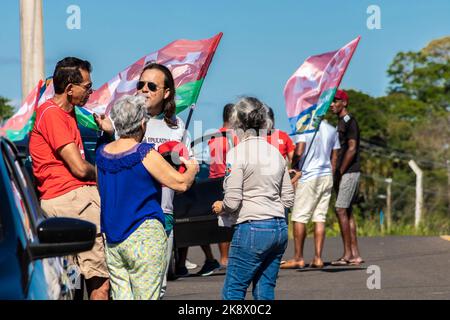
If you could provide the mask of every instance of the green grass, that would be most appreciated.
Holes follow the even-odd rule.
[[[358,236],[363,237],[377,237],[390,235],[405,236],[433,236],[450,235],[450,218],[443,216],[425,216],[422,222],[417,229],[414,226],[414,222],[409,219],[400,220],[392,222],[391,228],[388,232],[385,221],[383,228],[380,224],[379,219],[375,218],[364,219],[355,214],[357,222],[357,228]],[[330,210],[327,215],[326,230],[326,237],[341,237],[339,224],[336,216],[332,210]],[[313,236],[314,230],[314,224],[311,222],[307,224],[308,236]],[[289,239],[293,239],[293,225],[289,216]]]

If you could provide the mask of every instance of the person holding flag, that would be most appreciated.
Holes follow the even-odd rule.
[[[293,221],[294,244],[295,250],[294,258],[281,264],[281,269],[299,269],[305,267],[303,255],[304,244],[307,233],[306,225],[312,219],[315,225],[314,235],[315,245],[315,254],[313,260],[309,266],[315,268],[322,268],[324,264],[321,257],[325,238],[325,224],[333,187],[333,174],[335,170],[338,151],[340,147],[338,136],[335,128],[324,120],[318,124],[319,128],[314,140],[313,139],[314,134],[310,133],[302,134],[297,137],[297,141],[293,164],[293,167],[299,172],[293,180],[295,187],[295,200],[292,212],[291,221]],[[311,150],[306,156],[306,150]]]
[[[304,63],[296,71],[287,82],[284,91],[287,114],[294,134],[302,135],[312,133],[311,141],[304,157],[308,159],[310,153],[316,137],[322,136],[319,129],[321,120],[331,106],[334,113],[340,118],[338,129],[341,148],[339,160],[336,169],[334,185],[339,188],[338,199],[336,206],[345,248],[344,256],[334,263],[338,265],[355,264],[363,263],[357,248],[356,237],[356,227],[351,212],[351,201],[355,194],[358,180],[359,164],[359,157],[357,149],[359,145],[359,133],[356,122],[351,117],[346,110],[348,98],[344,91],[338,90],[339,86],[361,38],[357,37],[343,47],[338,50],[308,57]],[[291,266],[298,267],[304,265],[304,261],[292,261]],[[353,232],[353,254],[351,247],[350,228]],[[320,259],[315,259],[313,265],[322,266]],[[299,258],[298,253],[295,258]]]
[[[185,148],[182,144],[190,120],[203,83],[212,59],[222,37],[223,33],[219,33],[212,38],[199,40],[177,40],[157,51],[143,57],[116,76],[94,93],[86,109],[91,112],[97,110],[104,110],[103,114],[99,115],[94,114],[95,126],[108,133],[102,140],[109,141],[108,137],[114,132],[113,124],[108,117],[109,112],[115,101],[125,94],[133,95],[137,93],[146,97],[151,118],[148,123],[145,140],[152,143],[165,152],[174,148],[179,151]],[[166,224],[169,237],[168,260],[172,251],[172,242],[173,207],[172,203],[173,193],[163,190],[163,209],[168,220]],[[190,111],[186,125],[176,114],[190,108]],[[163,283],[163,293],[166,287]],[[209,256],[213,257],[210,249]]]

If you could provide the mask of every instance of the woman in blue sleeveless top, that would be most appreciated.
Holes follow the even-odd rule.
[[[96,157],[98,184],[101,201],[101,228],[106,237],[106,252],[108,269],[110,274],[112,298],[117,300],[140,299],[159,299],[166,262],[167,237],[164,228],[165,219],[160,202],[162,184],[176,191],[184,192],[191,186],[198,171],[198,163],[194,160],[181,159],[188,169],[183,175],[179,173],[154,150],[154,144],[141,143],[145,131],[148,118],[145,105],[145,98],[136,96],[125,96],[114,105],[110,115],[115,127],[118,140],[98,148]]]

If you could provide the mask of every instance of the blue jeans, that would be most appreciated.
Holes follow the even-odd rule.
[[[282,257],[287,247],[288,237],[288,228],[284,218],[274,218],[274,219],[245,222],[237,225],[232,239],[225,281],[222,294],[223,300],[244,300],[248,288],[253,281],[253,289],[252,291],[254,300],[274,300],[275,296],[274,291]]]

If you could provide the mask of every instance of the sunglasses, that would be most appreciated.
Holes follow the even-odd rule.
[[[87,85],[86,85],[79,83],[72,83],[72,85],[78,86],[83,88],[85,91],[89,91],[93,92],[92,85],[92,83],[91,83]]]
[[[164,87],[158,87],[155,83],[151,82],[142,81],[138,81],[137,86],[137,90],[141,90],[147,85],[148,90],[152,92],[156,92],[159,89],[164,89]]]

